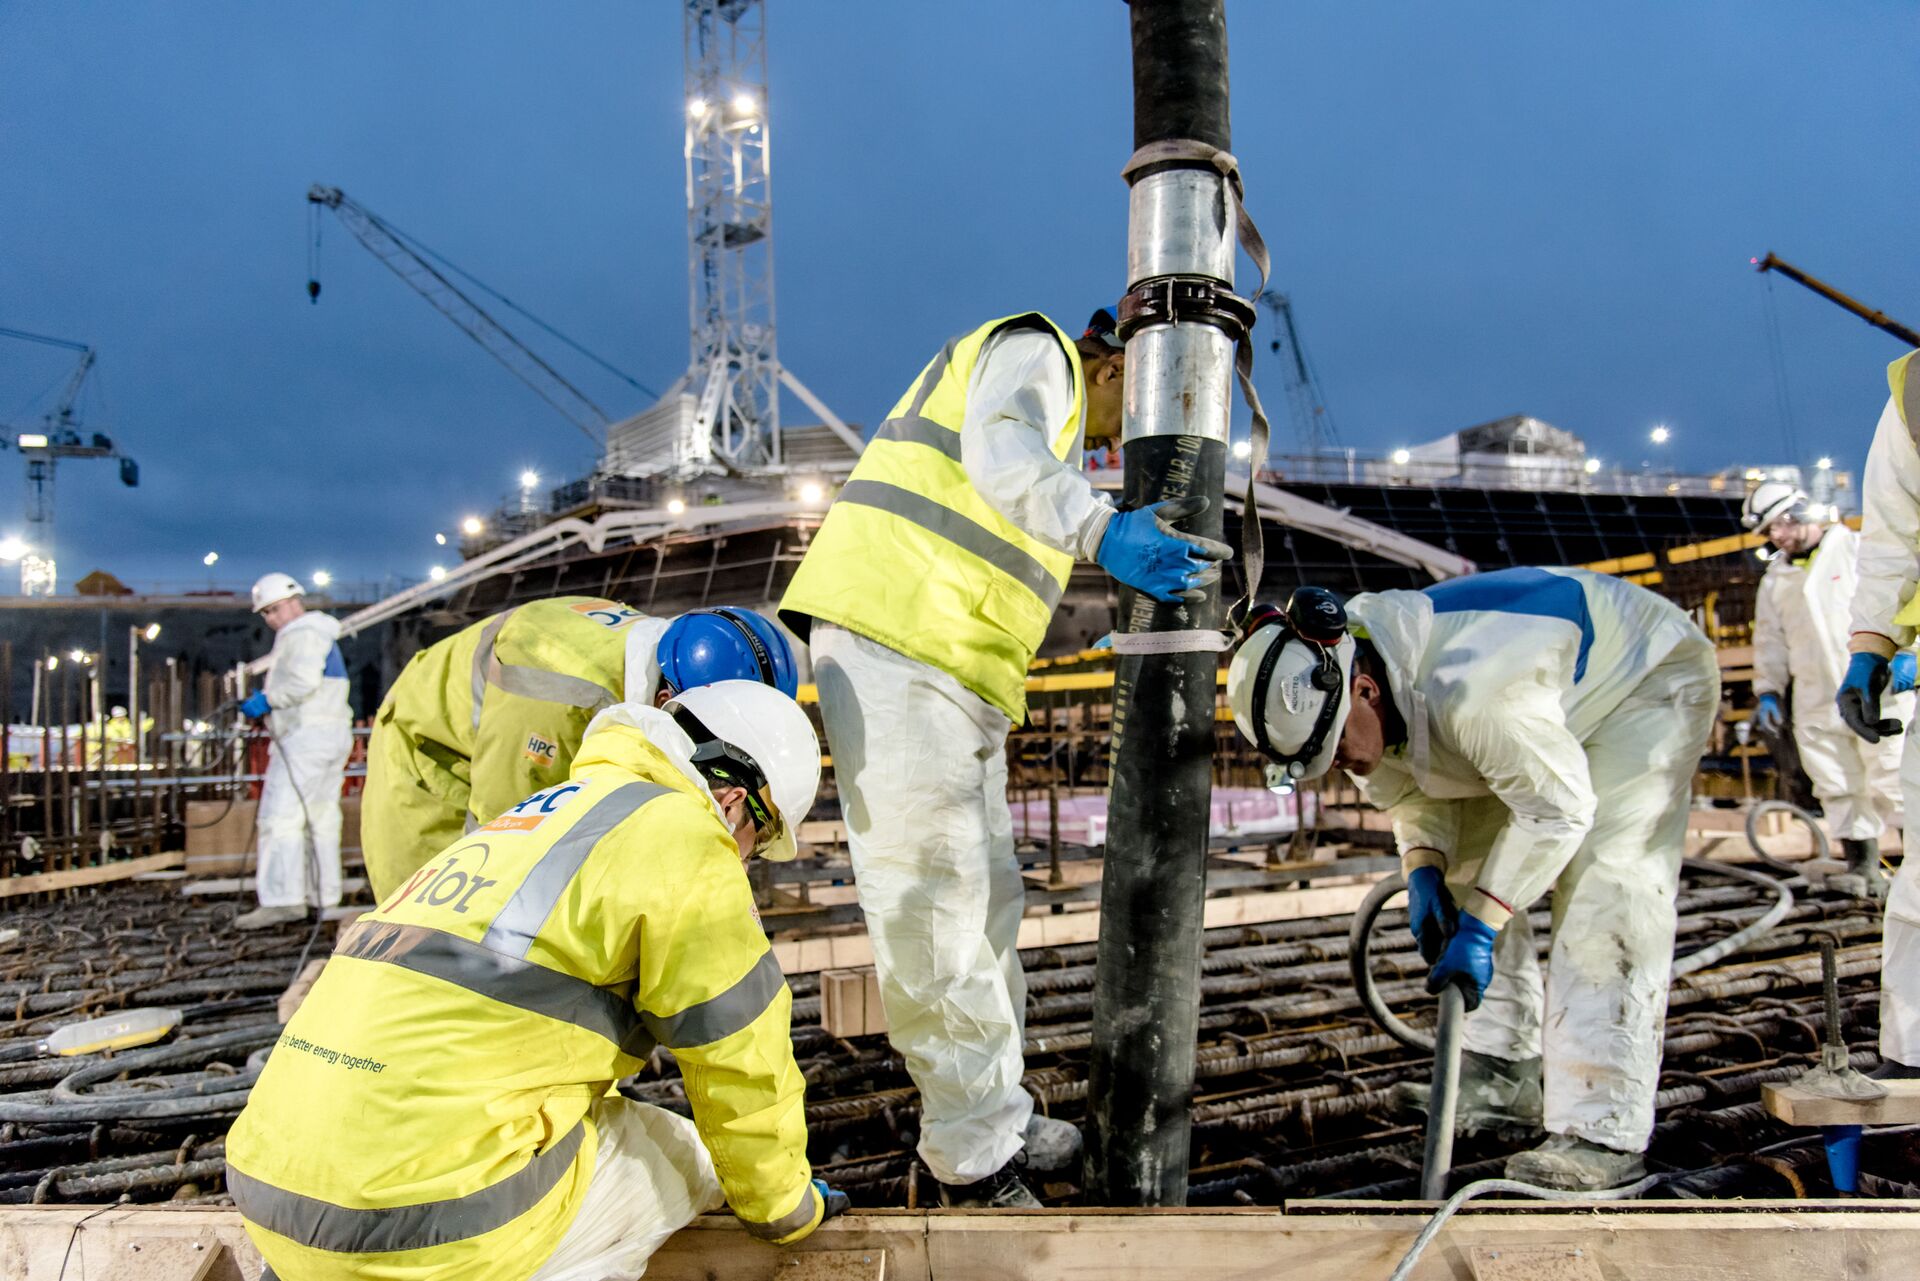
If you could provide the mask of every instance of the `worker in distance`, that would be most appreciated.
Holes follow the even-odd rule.
[[[1071,1124],[1036,1115],[1022,1083],[1025,985],[1015,944],[1024,901],[1006,794],[1005,738],[1025,718],[1025,676],[1077,560],[1095,561],[1120,581],[1159,600],[1198,599],[1230,549],[1174,528],[1206,509],[1199,496],[1118,512],[1080,470],[1082,449],[1119,440],[1125,351],[1110,313],[1100,310],[1077,339],[1036,311],[985,321],[945,343],[879,426],[808,548],[780,606],[782,621],[807,640],[892,1044],[903,1057],[923,1102],[918,1149],[948,1205],[1038,1206],[1022,1172],[1062,1169],[1078,1156],[1082,1138]]]
[[[264,685],[241,702],[239,712],[268,728],[270,742],[268,764],[256,816],[256,890],[260,906],[233,921],[243,931],[305,920],[310,908],[337,907],[341,900],[342,784],[353,741],[348,674],[338,644],[341,624],[327,613],[305,609],[303,586],[288,574],[275,572],[262,576],[251,588],[252,609],[275,632]]]
[[[1719,707],[1715,649],[1679,608],[1638,586],[1577,569],[1518,568],[1463,577],[1420,590],[1360,594],[1343,606],[1326,590],[1301,588],[1283,616],[1269,609],[1255,616],[1228,670],[1229,698],[1237,726],[1288,778],[1303,782],[1345,768],[1373,806],[1389,812],[1408,885],[1409,924],[1429,964],[1428,990],[1458,984],[1468,1007],[1458,1108],[1461,1129],[1545,1126],[1545,1143],[1508,1159],[1507,1177],[1556,1188],[1593,1191],[1639,1179],[1652,1124],[1676,923],[1675,904],[1693,777]],[[1551,888],[1553,934],[1544,986],[1527,910]]]
[[[665,1237],[724,1200],[753,1235],[780,1245],[804,1238],[847,1199],[810,1174],[801,1076],[791,1053],[791,994],[755,913],[746,858],[792,859],[795,827],[813,803],[820,772],[819,744],[805,713],[786,694],[755,682],[725,681],[685,691],[659,707],[623,702],[594,716],[565,780],[536,792],[447,848],[345,932],[313,990],[286,1026],[227,1141],[228,1187],[258,1249],[283,1281],[586,1281],[637,1276]],[[657,1044],[678,1059],[693,1120],[618,1095],[614,1083],[640,1070]]]
[[[484,824],[531,792],[564,781],[587,724],[600,710],[622,701],[656,705],[679,693],[720,680],[755,679],[792,697],[798,687],[791,647],[777,625],[753,611],[729,607],[696,610],[674,618],[658,618],[596,596],[538,600],[492,616],[416,653],[389,690],[373,722],[362,816],[362,845],[369,883],[377,899],[387,896],[458,835]]]
[[[1891,395],[1878,422],[1868,456],[1863,485],[1863,517],[1857,557],[1857,583],[1852,600],[1850,658],[1836,699],[1844,722],[1867,743],[1880,743],[1903,733],[1902,720],[1883,716],[1883,699],[1889,688],[1898,689],[1903,667],[1910,681],[1920,616],[1920,450],[1916,450],[1915,433],[1920,431],[1920,369],[1911,353],[1889,366]],[[1920,862],[1903,851],[1902,859],[1887,894],[1881,958],[1880,1065],[1872,1075],[1883,1077],[1920,1077]],[[1910,724],[1905,731],[1899,774],[1907,814],[1920,811],[1920,750]],[[1910,719],[1912,707],[1900,707],[1899,714]]]
[[[1871,744],[1852,732],[1842,720],[1835,701],[1849,658],[1849,616],[1856,585],[1857,534],[1792,483],[1770,480],[1753,487],[1743,503],[1742,524],[1766,537],[1774,550],[1759,586],[1753,626],[1755,708],[1751,719],[1756,730],[1777,734],[1784,726],[1790,689],[1794,744],[1834,838],[1839,840],[1848,865],[1846,874],[1828,878],[1828,887],[1878,898],[1886,894],[1878,842],[1886,829],[1903,825],[1899,778],[1901,743],[1892,737]],[[1893,710],[1903,723],[1913,715],[1916,655],[1904,650],[1892,660]]]

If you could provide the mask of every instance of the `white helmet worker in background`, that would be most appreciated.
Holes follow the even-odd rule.
[[[1832,836],[1841,843],[1848,865],[1847,875],[1828,879],[1832,888],[1880,897],[1885,893],[1878,842],[1887,826],[1902,826],[1898,772],[1902,744],[1895,738],[1871,745],[1847,729],[1834,702],[1848,662],[1849,615],[1856,584],[1857,535],[1790,482],[1766,481],[1755,487],[1744,500],[1742,525],[1765,536],[1776,550],[1758,588],[1753,626],[1755,729],[1773,734],[1783,728],[1786,692],[1792,688],[1792,735]],[[1892,707],[1903,723],[1912,716],[1915,656],[1907,650],[1892,663]]]
[[[1920,430],[1920,366],[1911,353],[1889,366],[1891,394],[1876,428],[1862,481],[1863,519],[1857,555],[1857,582],[1852,600],[1850,656],[1837,701],[1842,719],[1868,743],[1882,742],[1897,735],[1903,744],[1900,772],[1906,814],[1920,808],[1920,747],[1910,723],[1903,734],[1900,720],[1885,716],[1883,693],[1897,679],[1896,664],[1911,657],[1920,610],[1920,462],[1913,433]],[[1881,1064],[1875,1076],[1920,1076],[1920,861],[1903,852],[1903,858],[1887,895],[1882,948],[1880,1032]]]
[[[1389,811],[1409,886],[1409,924],[1432,967],[1428,988],[1461,985],[1469,1008],[1459,1106],[1462,1127],[1545,1124],[1547,1142],[1507,1161],[1508,1178],[1584,1191],[1638,1179],[1653,1119],[1691,783],[1718,709],[1718,668],[1713,646],[1677,607],[1637,586],[1582,570],[1521,568],[1459,578],[1423,590],[1358,595],[1344,607],[1318,588],[1298,591],[1284,622],[1257,616],[1228,673],[1229,697],[1238,728],[1297,781],[1345,768],[1375,807]],[[1551,887],[1555,925],[1544,987],[1526,910]]]
[[[304,608],[302,585],[285,573],[267,573],[253,585],[253,609],[276,633],[264,686],[240,704],[242,714],[266,724],[273,741],[256,820],[256,886],[260,907],[235,919],[236,929],[262,928],[305,919],[310,905],[323,909],[340,904],[341,787],[353,737],[347,671],[337,643],[341,625],[331,616]]]
[[[662,707],[620,702],[592,718],[565,779],[527,796],[471,835],[457,837],[376,909],[347,928],[228,1137],[228,1187],[257,1247],[285,1281],[636,1277],[660,1242],[703,1212],[728,1203],[750,1234],[779,1245],[799,1240],[848,1203],[808,1166],[803,1079],[792,1055],[791,995],[755,910],[744,856],[792,857],[792,835],[813,804],[820,753],[808,716],[785,694],[754,681],[726,681],[685,691]],[[643,1068],[656,1045],[673,1050],[692,1119],[619,1095],[613,1084]]]

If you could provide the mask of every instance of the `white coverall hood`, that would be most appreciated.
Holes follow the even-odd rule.
[[[624,670],[625,702],[652,707],[661,686],[662,674],[657,655],[658,643],[673,619],[647,616],[639,619],[628,627],[625,643]]]
[[[582,738],[583,743],[601,729],[614,725],[624,725],[637,730],[684,776],[697,787],[716,816],[725,824],[725,815],[712,793],[706,780],[692,760],[695,744],[670,714],[647,703],[627,701],[603,709],[591,719]]]

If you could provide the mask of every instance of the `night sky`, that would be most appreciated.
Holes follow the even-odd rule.
[[[218,549],[222,583],[325,566],[341,580],[416,577],[447,554],[431,536],[502,499],[525,466],[557,481],[591,466],[590,444],[365,252],[331,216],[323,226],[321,305],[306,300],[308,185],[331,183],[660,389],[687,363],[681,17],[672,3],[5,3],[0,3],[0,325],[81,339],[102,353],[83,417],[140,460],[142,488],[122,489],[108,464],[70,463],[59,474],[62,587],[98,566],[142,587],[205,587],[202,553]],[[1916,11],[1910,3],[1309,4],[1230,0],[1236,152],[1345,444],[1381,451],[1515,412],[1577,431],[1609,462],[1649,459],[1648,428],[1671,424],[1663,459],[1693,470],[1831,456],[1859,467],[1899,344],[1782,279],[1772,285],[1792,420],[1781,413],[1765,286],[1746,263],[1768,249],[1919,326]],[[871,426],[943,339],[992,315],[1038,307],[1071,324],[1122,290],[1130,103],[1126,11],[1117,0],[974,0],[966,4],[769,0],[778,296],[783,360],[847,419]],[[70,354],[0,340],[0,422],[32,428],[70,369]],[[645,407],[646,396],[572,359],[562,367],[617,416]],[[21,462],[0,452],[0,535],[22,531]],[[1286,446],[1285,395],[1262,336],[1261,376]]]

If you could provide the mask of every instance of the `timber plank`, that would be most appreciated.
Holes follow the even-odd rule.
[[[140,874],[181,867],[186,859],[183,851],[173,851],[135,858],[95,867],[78,868],[60,872],[40,873],[0,879],[0,898],[113,882],[132,878]]]
[[[1875,1125],[1920,1123],[1920,1079],[1881,1081],[1888,1091],[1886,1097],[1868,1102],[1859,1102],[1830,1098],[1809,1092],[1790,1083],[1762,1085],[1763,1101],[1768,1111],[1787,1124],[1801,1127],[1849,1124]]]

